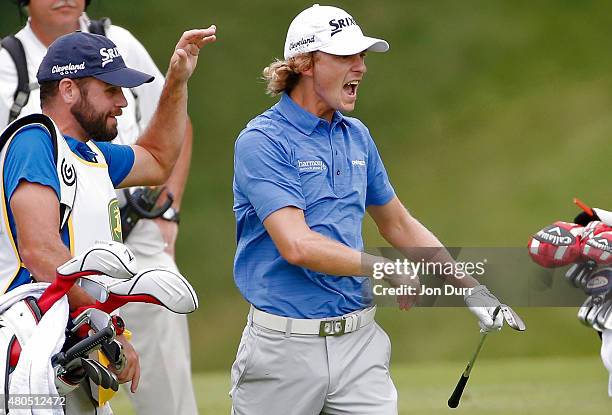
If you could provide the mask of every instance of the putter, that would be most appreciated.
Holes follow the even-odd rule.
[[[486,338],[489,332],[487,331],[481,333],[481,337],[476,349],[460,378],[453,392],[448,401],[448,406],[451,408],[456,408],[459,404],[462,394],[469,379],[470,374],[473,367]],[[495,320],[499,312],[501,312],[508,326],[517,331],[525,331],[526,327],[521,318],[508,306],[504,304],[501,304],[496,307],[493,313],[492,319]]]

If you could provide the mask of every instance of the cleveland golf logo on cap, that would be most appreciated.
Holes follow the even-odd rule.
[[[53,74],[57,74],[56,73],[61,75],[74,74],[78,73],[79,70],[81,70],[85,69],[85,62],[83,61],[82,63],[78,64],[69,63],[65,65],[54,65],[51,70],[52,75]]]
[[[99,52],[102,57],[102,62],[101,66],[103,67],[107,64],[113,62],[114,59],[117,58],[121,57],[121,55],[116,47],[112,48],[101,48]]]
[[[304,46],[305,47],[309,45],[310,44],[315,42],[315,36],[313,35],[307,38],[303,38],[295,42],[291,42],[289,46],[289,50],[292,50],[296,48]]]
[[[351,17],[350,16],[340,19],[333,19],[329,21],[329,25],[333,28],[331,33],[331,37],[343,30],[343,28],[355,25],[357,25],[357,22]]]

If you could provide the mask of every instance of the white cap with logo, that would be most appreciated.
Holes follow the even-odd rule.
[[[320,51],[334,55],[346,56],[360,53],[364,51],[385,52],[389,49],[389,45],[385,40],[364,36],[356,21],[345,11],[339,8],[330,6],[321,6],[316,4],[297,15],[291,23],[288,30],[284,50],[284,58],[288,59],[299,54],[316,51]]]

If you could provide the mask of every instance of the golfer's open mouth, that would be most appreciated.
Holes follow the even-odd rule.
[[[348,95],[352,97],[355,96],[360,82],[359,80],[354,80],[344,84],[343,89],[347,94]]]

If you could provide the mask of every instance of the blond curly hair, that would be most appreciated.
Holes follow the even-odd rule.
[[[266,83],[266,93],[272,96],[278,95],[284,92],[289,92],[293,89],[300,79],[301,73],[307,70],[312,66],[313,60],[313,53],[307,53],[298,55],[287,60],[281,60],[277,59],[265,68],[263,69],[262,78]]]

